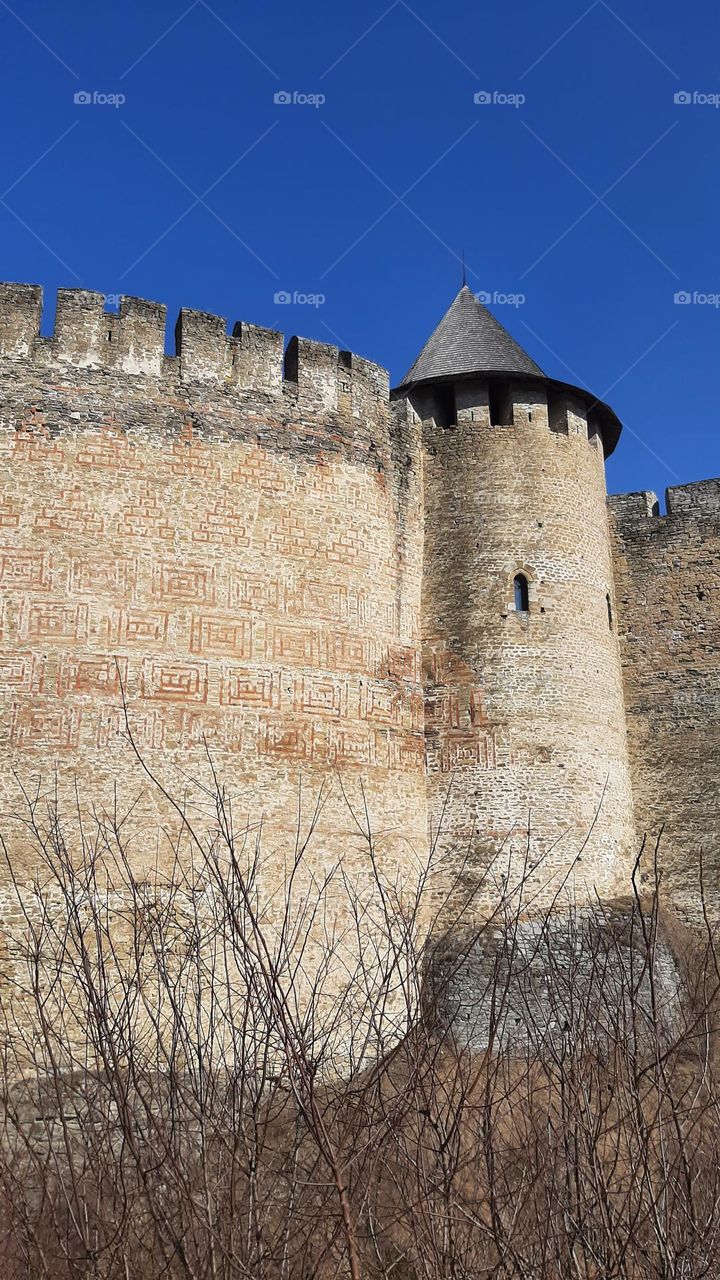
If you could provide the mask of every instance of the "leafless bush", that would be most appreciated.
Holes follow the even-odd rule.
[[[692,939],[663,916],[658,893],[611,904],[572,904],[560,896],[548,911],[528,915],[516,888],[480,924],[455,883],[429,858],[411,886],[388,883],[379,866],[368,812],[353,815],[367,845],[367,879],[361,886],[337,864],[319,877],[307,868],[322,796],[306,829],[299,829],[283,885],[268,887],[261,836],[237,829],[228,795],[216,779],[211,787],[212,821],[199,830],[186,807],[166,794],[179,820],[167,871],[137,871],[125,816],[99,814],[91,821],[28,793],[21,821],[38,869],[34,884],[18,883],[2,1011],[0,1272],[10,1280],[137,1280],[161,1276],[189,1280],[330,1280],[475,1280],[479,1277],[677,1278],[716,1276],[720,1226],[720,1103],[714,1049],[719,974],[711,929]],[[441,877],[447,898],[429,922],[423,904]],[[344,909],[330,918],[328,897]]]

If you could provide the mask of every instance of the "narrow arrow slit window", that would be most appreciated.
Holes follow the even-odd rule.
[[[527,577],[522,573],[515,575],[514,582],[514,597],[515,611],[525,613],[529,612],[529,586]]]

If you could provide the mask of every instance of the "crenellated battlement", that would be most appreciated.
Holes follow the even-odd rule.
[[[668,487],[665,492],[667,516],[661,515],[657,495],[651,491],[642,491],[608,496],[608,509],[619,524],[648,520],[660,522],[675,518],[701,519],[705,518],[718,519],[720,515],[720,477]]]
[[[720,516],[720,478],[712,478],[666,489],[666,500],[668,516],[707,516],[716,517]]]
[[[306,408],[318,412],[345,411],[357,417],[368,413],[370,406],[389,402],[388,372],[380,366],[329,344],[292,336],[285,351],[283,333],[240,321],[235,323],[229,335],[226,318],[183,307],[174,328],[175,354],[165,355],[167,309],[163,304],[134,297],[121,297],[118,311],[106,311],[104,294],[80,289],[60,289],[57,294],[54,331],[51,337],[40,337],[44,293],[39,285],[1,283],[0,288],[0,359],[47,365],[104,370],[135,377],[176,379],[183,383],[213,384],[219,388],[297,401]]]
[[[659,517],[659,504],[657,496],[654,491],[638,491],[622,494],[614,494],[608,495],[607,502],[609,511],[615,518],[619,522],[633,521]]]

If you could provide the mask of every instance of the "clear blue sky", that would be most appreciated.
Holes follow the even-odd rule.
[[[364,4],[156,0],[109,5],[93,0],[0,0],[2,138],[0,278],[43,283],[49,300],[43,329],[50,330],[55,287],[73,285],[164,300],[172,320],[182,304],[336,343],[382,362],[397,382],[461,283],[458,256],[465,247],[470,287],[501,295],[524,294],[521,306],[500,302],[492,309],[550,375],[582,383],[612,403],[628,428],[608,471],[612,490],[654,488],[720,474],[716,372],[720,309],[708,301],[674,302],[680,290],[704,297],[720,292],[718,147],[720,110],[704,99],[719,92],[720,11],[715,0],[634,0],[476,1],[369,0]],[[275,303],[278,291],[326,296],[323,305]],[[274,102],[277,93],[325,96],[324,104]],[[124,104],[74,102],[75,94],[124,95]],[[476,93],[525,96],[524,103],[473,101]]]

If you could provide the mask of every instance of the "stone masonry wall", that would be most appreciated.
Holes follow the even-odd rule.
[[[457,385],[455,423],[440,426],[443,406],[435,407],[431,389],[416,393],[415,405],[424,422],[425,542],[422,625],[425,674],[429,812],[457,869],[465,864],[464,884],[480,884],[480,900],[495,905],[505,876],[511,890],[521,881],[526,863],[537,867],[524,901],[547,901],[564,883],[572,899],[626,891],[635,847],[619,654],[611,617],[614,590],[605,504],[604,460],[600,437],[590,434],[581,405],[569,405],[550,430],[544,389],[520,384],[513,389],[512,425],[491,425],[487,385],[467,383]],[[512,580],[520,572],[529,581],[529,611],[516,611]]]
[[[700,917],[699,871],[702,853],[708,907],[715,922],[720,919],[720,786],[720,479],[668,489],[666,516],[659,516],[655,494],[637,493],[610,497],[618,612],[633,785],[639,836],[648,835],[648,860],[660,833],[659,862],[669,906],[692,921]]]
[[[666,827],[660,862],[676,908],[697,916],[696,873],[702,848],[708,885],[720,875],[716,760],[720,746],[720,610],[720,480],[669,490],[667,518],[657,516],[653,494],[610,498],[611,557],[601,442],[574,401],[548,409],[543,388],[520,383],[512,389],[512,425],[492,425],[487,383],[458,382],[449,418],[447,391],[419,390],[390,405],[385,371],[335,347],[294,339],[248,325],[183,310],[176,326],[176,355],[165,356],[165,309],[156,303],[124,298],[118,314],[105,312],[100,294],[60,291],[53,337],[38,337],[43,295],[37,287],[0,286],[0,803],[6,816],[21,805],[18,783],[91,806],[140,800],[134,812],[136,866],[155,866],[167,807],[149,784],[127,740],[124,703],[139,752],[172,792],[209,781],[207,748],[233,799],[236,821],[263,835],[273,877],[284,876],[300,815],[306,828],[321,788],[324,802],[309,863],[319,874],[339,860],[370,887],[368,848],[356,820],[367,798],[382,870],[393,882],[414,881],[437,830],[448,873],[434,879],[437,906],[456,872],[490,906],[533,865],[532,901],[545,901],[566,881],[571,896],[626,893],[636,847],[630,768],[639,836]],[[16,827],[10,849],[19,881],[36,874],[37,858]],[[512,594],[517,572],[529,580],[530,610],[518,613]],[[0,922],[13,914],[5,873],[0,878]]]
[[[293,852],[301,784],[305,824],[322,785],[327,791],[310,862],[321,871],[342,857],[346,872],[367,875],[367,850],[342,793],[359,805],[365,788],[383,869],[391,880],[411,876],[426,842],[419,634],[421,515],[418,445],[405,406],[390,409],[385,371],[331,346],[292,339],[284,362],[282,334],[242,324],[228,338],[224,319],[191,311],[180,313],[176,356],[164,355],[165,311],[158,304],[124,298],[118,314],[104,313],[102,295],[61,290],[53,338],[38,338],[42,292],[29,286],[5,286],[0,293],[0,801],[5,815],[20,803],[13,770],[26,786],[38,778],[50,794],[56,770],[62,796],[69,797],[77,780],[83,805],[110,804],[116,788],[122,805],[143,794],[131,824],[137,865],[165,857],[157,825],[168,818],[126,742],[122,691],[138,748],[172,791],[209,779],[204,743],[233,797],[238,827],[247,819],[275,860],[275,886]],[[12,850],[16,875],[31,877],[36,869],[32,854],[18,835]]]

